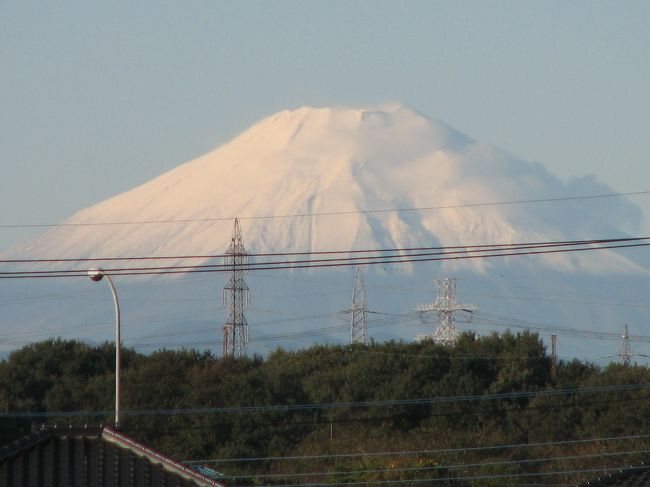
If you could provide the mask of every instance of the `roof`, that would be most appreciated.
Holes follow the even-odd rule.
[[[619,469],[609,473],[601,477],[578,484],[579,487],[596,487],[607,486],[630,487],[645,487],[650,485],[650,464],[643,463],[637,466]]]
[[[36,432],[0,449],[0,485],[10,487],[16,486],[55,487],[66,485],[94,485],[110,487],[120,485],[139,487],[165,485],[179,487],[226,487],[226,484],[209,477],[133,439],[111,427],[98,428],[58,428],[46,429]]]

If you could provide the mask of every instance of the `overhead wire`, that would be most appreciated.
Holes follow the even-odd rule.
[[[474,293],[463,290],[463,296],[479,297],[483,297],[499,299],[528,301],[550,303],[573,304],[595,306],[609,306],[632,307],[636,307],[643,308],[650,307],[650,303],[626,301],[614,301],[610,300],[606,301],[602,300],[574,299],[556,298],[544,298],[536,296],[520,296],[501,294],[496,294]]]
[[[474,311],[472,314],[472,324],[478,324],[485,323],[491,326],[495,326],[517,328],[529,330],[550,332],[560,335],[584,337],[593,339],[617,341],[621,339],[621,333],[593,331],[595,330],[584,330],[565,326],[545,324],[518,319],[505,317],[498,315],[480,311]],[[646,343],[650,342],[650,336],[640,335],[630,335],[629,338],[637,341]]]
[[[443,396],[419,398],[375,400],[325,403],[293,404],[254,406],[231,406],[204,408],[193,408],[126,410],[122,411],[123,416],[146,416],[225,413],[264,413],[294,411],[321,410],[348,408],[385,407],[431,404],[443,404],[459,402],[479,402],[514,399],[548,397],[582,394],[644,390],[650,388],[650,383],[632,383],[615,385],[560,389],[549,389],[534,391],[520,391],[505,393],[464,395],[456,396]],[[105,416],[112,413],[108,411],[22,411],[20,412],[0,412],[0,418],[23,418]]]
[[[370,350],[366,350],[354,347],[350,347],[348,351],[349,353],[358,354],[365,354],[386,356],[409,357],[423,359],[448,360],[477,360],[498,361],[521,360],[550,360],[550,357],[543,355],[522,355],[494,356],[448,355],[442,354],[438,355],[430,354],[405,353],[397,352],[383,352]]]
[[[242,255],[253,258],[258,257],[269,257],[327,255],[378,253],[394,253],[453,250],[478,250],[496,248],[507,248],[523,246],[556,246],[581,245],[614,242],[629,242],[650,239],[650,235],[643,237],[629,237],[552,241],[527,242],[519,243],[502,243],[444,246],[427,246],[339,250],[269,252],[257,253],[247,253]],[[226,258],[229,254],[203,254],[147,256],[109,257],[54,258],[14,259],[0,260],[0,264],[52,263],[60,263],[112,261],[184,260]]]
[[[476,250],[424,253],[403,255],[368,257],[356,257],[291,261],[251,262],[238,267],[244,271],[342,267],[362,264],[367,265],[373,265],[391,263],[408,263],[500,257],[562,253],[625,248],[644,247],[650,246],[649,242],[638,243],[639,240],[650,240],[650,237],[638,237],[633,239],[637,243],[627,243],[629,239],[624,239],[626,243],[619,243],[622,239],[612,239],[584,244],[563,243],[558,245],[562,247],[578,245],[592,245],[587,247],[555,248],[549,248],[552,244],[541,244],[537,246],[525,244],[515,244],[508,247],[483,250],[481,254],[466,255],[476,252]],[[189,273],[220,272],[227,272],[232,270],[232,265],[209,265],[117,268],[104,269],[113,276],[155,275]],[[78,277],[87,275],[87,270],[71,269],[73,270],[49,270],[0,272],[0,279],[23,278]]]
[[[457,323],[466,323],[476,325],[487,324],[497,326],[535,331],[544,331],[556,334],[604,340],[620,340],[620,333],[598,332],[561,326],[536,323],[475,311],[470,320],[456,319]],[[176,337],[213,331],[212,327],[135,337],[130,339],[124,344],[134,348],[201,346],[219,344],[215,341],[171,342],[142,343],[138,340]],[[421,321],[424,313],[419,311],[403,314],[370,312],[381,317],[368,319],[367,328],[374,328],[391,325],[402,326],[406,325],[429,326]],[[305,338],[349,330],[347,323],[322,327],[303,331],[280,334],[255,336],[251,341],[258,342]],[[266,325],[335,317],[341,313],[325,313],[327,314],[304,315],[255,323],[255,327]],[[168,321],[181,318],[207,316],[211,313],[211,308],[207,310],[175,317],[164,316],[164,318],[154,319],[150,317],[134,318],[128,322],[147,321]],[[16,339],[48,335],[50,332],[23,332],[18,334],[3,337],[2,343],[18,343]],[[58,328],[56,332],[66,332],[91,327],[107,327],[112,325],[108,322],[97,324],[89,324]],[[466,359],[484,360],[493,359],[507,360],[514,359],[530,359],[535,357],[515,357],[486,358],[476,357],[462,357]],[[635,335],[630,337],[642,342],[650,341],[650,336]],[[363,353],[389,354],[386,352],[374,352],[369,350],[351,349],[352,352]],[[419,354],[409,354],[416,357],[426,358]],[[542,360],[546,357],[536,357]],[[457,358],[450,355],[448,358]],[[484,315],[492,317],[487,319]]]
[[[576,445],[601,442],[640,440],[650,439],[650,434],[637,434],[635,435],[615,436],[580,439],[505,444],[473,446],[419,450],[406,450],[375,452],[337,453],[314,455],[273,456],[265,457],[247,457],[224,459],[215,459],[189,460],[182,462],[187,464],[249,462],[288,461],[319,459],[336,459],[383,456],[406,456],[474,452],[513,449],[521,449],[552,446]]]
[[[426,478],[417,478],[393,480],[382,480],[354,481],[346,480],[342,482],[323,482],[313,483],[283,484],[283,487],[326,487],[340,485],[379,485],[441,482],[483,480],[513,478],[523,478],[557,476],[560,475],[610,472],[615,471],[620,471],[621,467],[610,467],[604,466],[599,468],[593,468],[575,469],[554,471],[514,473],[454,476]],[[646,470],[650,468],[650,465],[645,465],[641,467],[636,467],[637,470]],[[244,487],[256,487],[252,485]]]
[[[324,212],[301,213],[278,215],[254,215],[234,217],[197,218],[176,219],[98,222],[66,222],[55,224],[0,224],[0,229],[39,228],[68,227],[86,227],[132,225],[165,224],[190,223],[203,222],[231,221],[237,218],[241,220],[261,220],[295,218],[368,214],[373,214],[451,209],[513,205],[554,202],[587,200],[644,195],[650,194],[650,190],[629,192],[609,193],[586,195],[528,199],[522,200],[508,200],[489,202],[469,203],[397,208],[389,209],[336,211]]]
[[[43,332],[34,330],[15,333],[13,334],[5,334],[0,340],[0,344],[6,344],[11,343],[15,344],[24,343],[28,343],[35,337],[51,335],[54,332],[62,333],[74,331],[81,329],[89,329],[112,328],[115,324],[109,321],[98,323],[86,323],[82,325],[78,325],[63,327]],[[197,311],[190,312],[179,315],[169,315],[169,314],[154,316],[143,316],[136,318],[130,318],[124,322],[130,324],[146,322],[147,324],[174,321],[181,319],[206,317],[207,316],[212,316],[214,312],[211,308],[204,308]],[[185,331],[184,333],[189,334],[194,333],[191,331]],[[204,331],[213,331],[213,329],[209,329]]]
[[[491,467],[521,465],[537,463],[551,463],[560,461],[609,457],[646,454],[650,452],[648,449],[636,450],[614,452],[584,453],[578,455],[570,455],[512,460],[504,460],[468,463],[445,464],[428,466],[383,468],[327,471],[288,473],[240,475],[224,475],[224,479],[237,480],[253,478],[257,479],[262,478],[285,478],[308,477],[339,476],[348,475],[371,474],[387,474],[409,472],[428,472],[438,470],[457,470],[486,467]]]

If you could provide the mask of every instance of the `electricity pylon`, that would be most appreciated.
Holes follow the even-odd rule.
[[[650,358],[650,356],[645,354],[633,353],[631,349],[630,342],[630,338],[628,330],[628,326],[629,325],[625,324],[623,333],[621,336],[622,340],[620,349],[618,354],[606,356],[605,358],[620,357],[624,366],[629,366],[631,357],[638,356],[646,358]]]
[[[472,311],[478,308],[478,305],[460,303],[455,299],[456,284],[457,278],[445,278],[437,280],[438,294],[434,302],[430,304],[422,305],[417,308],[421,314],[427,312],[436,311],[438,315],[438,323],[436,329],[431,337],[436,343],[447,346],[453,345],[457,340],[458,336],[458,332],[455,325],[455,313],[458,311]]]
[[[350,313],[351,317],[350,322],[350,344],[358,343],[363,344],[367,343],[366,297],[363,277],[363,273],[360,267],[356,267],[352,295],[351,308]]]
[[[249,339],[248,326],[243,310],[250,305],[250,291],[243,278],[249,260],[244,245],[238,219],[235,219],[231,242],[224,258],[224,267],[231,271],[231,277],[223,292],[223,306],[229,308],[229,317],[223,328],[223,356],[244,357]]]
[[[624,366],[629,366],[630,360],[633,354],[631,350],[630,343],[628,328],[628,324],[624,324],[624,331],[622,337],[622,341],[621,348],[618,355],[622,358]]]

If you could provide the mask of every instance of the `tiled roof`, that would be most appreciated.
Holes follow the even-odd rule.
[[[646,487],[650,486],[650,464],[641,463],[641,465],[625,468],[618,469],[598,478],[580,483],[577,487],[596,487],[607,486],[630,487]]]
[[[111,487],[119,485],[127,485],[135,487],[170,486],[179,487],[225,487],[226,484],[209,477],[158,452],[112,428],[52,429],[39,431],[0,449],[0,485],[4,487],[22,486],[55,487],[66,485],[87,485]]]

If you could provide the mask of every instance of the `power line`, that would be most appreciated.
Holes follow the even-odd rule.
[[[592,339],[615,341],[620,339],[619,333],[599,332],[552,325],[547,325],[504,317],[488,318],[481,315],[496,316],[481,312],[478,316],[473,316],[471,323],[475,325],[484,323],[494,326],[523,329],[527,330],[552,332],[557,334]],[[453,360],[457,359],[468,360],[506,361],[513,360],[548,360],[547,356],[518,356],[498,357],[441,355],[395,352],[385,352],[352,348],[348,352],[392,356],[406,356],[422,359]],[[223,342],[207,341],[144,343],[135,341],[197,334],[212,331],[212,328],[198,329],[135,337],[125,344],[133,348],[172,347],[185,347],[209,345]],[[347,329],[345,325],[332,325],[303,331],[272,335],[262,335],[252,339],[251,342],[258,342],[305,338],[323,335],[333,332],[341,332]],[[387,317],[368,321],[368,328],[374,328],[396,324],[392,317],[401,317],[400,325],[408,325],[410,321],[418,319],[418,313],[397,314],[373,312],[373,314],[384,315]],[[305,315],[256,323],[255,327],[266,325],[335,317],[339,313],[327,313],[315,315]],[[47,335],[51,332],[37,332],[33,331],[14,334],[0,339],[0,344],[22,344],[30,338]],[[212,311],[206,310],[180,316],[159,318],[144,317],[129,320],[129,323],[145,321],[156,322],[175,320],[180,318],[208,316]],[[52,331],[60,333],[82,329],[107,327],[108,323],[97,323],[58,328]],[[639,342],[650,342],[650,336],[635,335],[631,337]]]
[[[498,361],[521,360],[550,360],[546,355],[534,356],[530,355],[510,356],[505,357],[501,356],[462,356],[439,354],[441,355],[411,353],[391,352],[384,352],[351,348],[348,353],[354,353],[369,354],[385,356],[389,356],[410,357],[422,359],[445,360],[455,360],[459,359],[464,360],[477,360]]]
[[[350,453],[341,453],[318,455],[283,456],[261,457],[250,457],[226,459],[198,460],[191,460],[182,462],[187,464],[218,463],[253,462],[282,461],[306,460],[315,459],[328,459],[351,458],[385,456],[411,456],[427,454],[454,453],[474,452],[495,450],[518,449],[566,445],[575,445],[600,442],[604,442],[628,440],[637,440],[650,438],[650,434],[635,435],[569,440],[529,443],[503,444],[498,445],[476,446],[422,450]]]
[[[601,405],[611,405],[615,403],[624,403],[629,406],[635,401],[647,401],[648,397],[628,397],[611,399],[591,400],[582,401],[575,403],[568,401],[561,403],[529,405],[524,409],[518,408],[515,404],[511,407],[501,407],[486,409],[474,409],[470,410],[465,407],[459,408],[454,411],[432,412],[429,417],[459,417],[480,416],[484,417],[514,413],[523,413],[527,411],[540,410],[574,409],[586,406]],[[315,427],[320,426],[328,426],[334,423],[338,424],[347,423],[370,423],[385,424],[385,421],[401,417],[404,413],[394,412],[381,415],[346,417],[328,418],[324,416],[319,420],[315,419],[275,423],[274,429],[292,429],[298,426],[310,425]],[[204,427],[196,423],[187,424],[186,420],[184,426],[175,421],[175,426],[170,425],[166,419],[163,424],[158,425],[158,430],[169,432],[181,430],[190,430],[203,431]]]
[[[224,478],[234,480],[253,478],[278,478],[307,477],[312,476],[316,477],[380,473],[421,472],[439,470],[453,470],[484,467],[488,466],[521,465],[535,463],[548,463],[569,460],[622,456],[625,455],[636,455],[648,453],[650,450],[646,449],[642,450],[638,450],[615,452],[604,452],[589,454],[571,455],[515,460],[505,460],[470,463],[461,463],[446,465],[439,465],[415,467],[379,468],[372,469],[344,470],[331,471],[267,474],[241,475],[225,475]]]
[[[537,255],[641,247],[648,247],[650,243],[605,245],[588,247],[536,250],[520,252],[524,247],[510,248],[505,251],[501,249],[489,249],[482,252],[493,252],[476,255],[450,255],[458,252],[444,253],[425,253],[401,256],[321,259],[302,261],[264,262],[252,262],[247,265],[245,270],[255,271],[260,270],[276,270],[345,267],[355,265],[376,265],[396,263],[414,263],[453,260],[481,259],[486,258]],[[178,266],[123,268],[105,269],[114,276],[130,276],[225,272],[229,271],[220,265],[198,265],[196,266]],[[86,270],[59,270],[57,271],[17,271],[0,273],[0,279],[60,278],[65,277],[84,277],[88,274]],[[536,247],[525,247],[529,249],[548,248],[548,244]],[[649,236],[637,240],[649,240]],[[360,258],[365,261],[359,263]]]
[[[371,214],[402,212],[411,212],[435,210],[514,205],[540,203],[586,200],[645,195],[650,194],[650,190],[643,191],[600,194],[590,195],[532,199],[522,200],[509,200],[490,202],[414,207],[408,207],[393,209],[359,210],[310,213],[302,213],[278,215],[263,215],[238,217],[239,220],[264,220],[293,218]],[[229,221],[234,221],[235,217],[218,217],[216,218],[199,218],[152,220],[102,222],[88,222],[48,224],[8,224],[0,225],[0,229],[39,228],[66,227],[86,227],[132,225],[165,224]]]
[[[477,312],[472,317],[472,323],[479,324],[482,322],[492,326],[509,327],[530,330],[552,332],[558,334],[569,336],[576,336],[602,340],[620,340],[620,334],[616,333],[585,330],[563,326],[543,324],[519,319],[505,317],[485,312]],[[630,338],[636,341],[647,343],[650,342],[650,336],[636,335],[630,335]]]
[[[378,485],[431,482],[465,481],[510,478],[519,478],[542,477],[561,475],[590,473],[620,471],[621,467],[602,467],[600,468],[577,469],[546,472],[517,473],[505,474],[494,474],[463,476],[406,479],[392,480],[349,481],[348,480],[341,482],[315,483],[283,484],[284,487],[324,487],[340,485]],[[650,465],[645,465],[641,467],[634,467],[638,470],[645,470],[650,468]],[[243,487],[256,487],[251,485]]]
[[[223,344],[223,342],[214,340],[208,341],[178,343],[174,342],[154,343],[140,343],[131,341],[179,336],[210,332],[214,328],[201,329],[135,337],[125,342],[127,346],[133,348],[170,347],[184,347]],[[342,331],[347,329],[346,325],[334,325],[293,333],[288,333],[276,335],[263,335],[249,339],[253,342],[258,342],[305,338],[323,335],[333,331]],[[26,332],[18,335],[13,335],[0,339],[0,344],[27,344],[29,339],[38,336],[46,336],[51,332]],[[339,313],[330,313],[329,314],[302,316],[291,318],[256,323],[255,327],[272,324],[284,323],[335,316]],[[129,322],[149,320],[153,322],[169,321],[187,317],[198,317],[211,315],[211,311],[186,314],[181,316],[169,317],[153,320],[149,318],[144,318],[129,320]],[[80,325],[72,327],[58,328],[55,332],[75,331],[79,329],[108,327],[108,322],[94,325]],[[372,327],[385,326],[381,323],[368,326]]]
[[[537,324],[520,320],[504,318],[500,320],[488,319],[481,316],[472,317],[471,323],[480,325],[483,320],[493,326],[521,328],[527,330],[551,332],[564,335],[603,340],[617,340],[621,338],[617,333],[600,332],[548,325]],[[455,360],[455,359],[472,360],[504,361],[508,360],[548,360],[547,356],[517,356],[499,357],[440,355],[394,352],[384,352],[351,348],[348,352],[371,354],[387,356],[406,356],[422,359]],[[212,331],[212,328],[200,329],[166,333],[162,335],[158,334],[132,338],[126,345],[133,348],[172,347],[185,347],[209,345],[223,342],[207,341],[147,343],[136,342],[132,340],[141,340],[198,334]],[[345,325],[334,325],[303,331],[272,335],[262,335],[252,339],[251,342],[258,342],[305,338],[323,335],[333,332],[341,332],[347,329]],[[386,313],[386,318],[368,322],[368,329],[396,324],[390,317],[403,317],[399,324],[404,325],[417,318],[417,313],[413,313],[401,315]],[[326,314],[299,316],[291,318],[273,320],[256,323],[255,327],[265,325],[334,317],[339,313],[328,313]],[[51,332],[25,332],[0,339],[0,344],[16,344],[29,343],[24,340],[38,336],[46,336]],[[174,320],[181,318],[207,316],[211,312],[208,310],[179,316],[154,319],[147,317],[129,320],[129,323],[148,320],[152,322],[158,322]],[[60,332],[73,331],[83,328],[96,327],[107,327],[108,323],[98,323],[59,328],[53,331]],[[650,336],[632,336],[638,342],[650,342]]]
[[[53,333],[62,333],[84,329],[90,329],[107,328],[115,325],[107,322],[101,322],[99,323],[89,323],[59,328],[43,332],[35,330],[7,335],[0,339],[0,344],[25,344],[30,343],[31,339],[41,336],[47,336]],[[137,318],[131,318],[125,321],[129,325],[136,323],[148,322],[146,324],[174,321],[186,318],[197,318],[211,316],[215,312],[211,309],[207,308],[192,312],[184,313],[181,315],[169,315],[169,314],[154,316],[145,316]],[[203,332],[207,330],[183,332],[189,334]],[[133,339],[150,338],[148,337],[137,337]]]
[[[650,303],[644,302],[618,301],[596,301],[585,299],[546,298],[527,296],[523,296],[500,294],[493,294],[475,293],[463,291],[462,295],[477,297],[483,297],[500,299],[529,301],[549,303],[554,303],[573,304],[595,306],[604,306],[637,307],[641,308],[650,307]],[[424,289],[418,289],[418,291],[424,292]]]
[[[225,413],[255,413],[337,409],[344,408],[379,407],[390,407],[406,405],[443,404],[458,402],[475,402],[526,398],[549,397],[578,394],[641,390],[650,388],[650,383],[638,383],[634,384],[625,384],[564,389],[551,389],[536,391],[523,391],[495,394],[427,397],[423,398],[375,400],[331,403],[321,403],[254,406],[238,406],[226,407],[148,410],[137,410],[123,411],[123,415],[136,416],[177,415],[186,414]],[[112,413],[107,411],[87,411],[29,412],[0,412],[0,418],[60,417],[91,416],[104,416]]]
[[[254,253],[246,253],[250,257],[308,256],[315,255],[357,254],[372,253],[397,253],[426,251],[475,250],[487,250],[495,248],[529,247],[580,245],[649,240],[650,236],[643,237],[626,237],[593,239],[508,243],[477,244],[471,245],[403,247],[391,248],[357,249],[341,250],[276,252]],[[226,258],[229,254],[189,254],[189,255],[118,257],[67,258],[21,259],[10,259],[0,260],[0,263],[11,264],[38,263],[59,263],[111,261],[166,260],[218,259]]]

